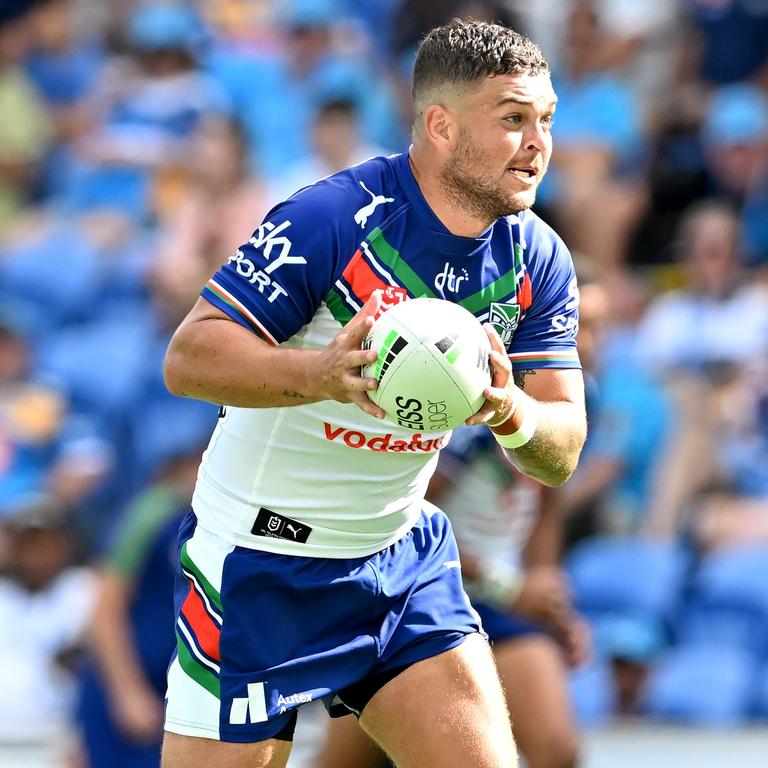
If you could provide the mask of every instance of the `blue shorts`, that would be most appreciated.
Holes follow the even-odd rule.
[[[482,601],[473,601],[473,605],[481,619],[483,628],[492,644],[498,643],[535,634],[543,634],[547,631],[540,626],[516,615],[504,612]]]
[[[469,634],[481,632],[480,622],[463,589],[457,547],[449,522],[443,513],[430,506],[411,530],[393,545],[366,558],[326,559],[280,555],[232,545],[198,526],[192,513],[181,523],[179,569],[176,589],[177,649],[169,668],[165,729],[172,732],[231,742],[254,742],[276,737],[290,740],[297,706],[321,698],[332,713],[361,710],[374,691],[408,665],[458,646]]]

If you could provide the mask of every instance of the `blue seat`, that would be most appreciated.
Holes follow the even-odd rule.
[[[24,305],[37,321],[36,334],[45,333],[49,328],[90,317],[98,305],[99,289],[103,267],[99,254],[82,230],[73,224],[62,223],[36,237],[23,241],[7,251],[0,260],[0,292]]]
[[[689,562],[688,554],[677,546],[666,542],[638,538],[594,537],[577,544],[567,557],[565,565],[573,591],[576,608],[589,617],[608,615],[628,615],[663,620],[669,618],[679,601]]]
[[[745,722],[751,714],[757,668],[754,656],[748,651],[732,647],[708,645],[682,645],[669,651],[652,669],[642,701],[642,708],[650,717],[701,726],[734,726]]]
[[[757,680],[754,704],[755,715],[762,720],[768,720],[768,660],[767,660]]]
[[[216,423],[218,407],[210,403],[172,396],[169,392],[144,401],[140,410],[136,412],[132,425],[134,460],[137,470],[148,476],[168,461],[195,453],[200,456],[212,433]]]
[[[677,634],[682,642],[703,644],[714,643],[749,649],[756,654],[768,656],[768,546],[755,546],[731,549],[709,555],[702,560],[692,580],[690,593],[676,628]]]
[[[39,349],[36,374],[61,382],[77,410],[108,419],[130,406],[138,395],[137,384],[142,375],[148,348],[151,344],[151,326],[146,317],[132,313],[124,317],[115,317],[66,328],[52,335]]]

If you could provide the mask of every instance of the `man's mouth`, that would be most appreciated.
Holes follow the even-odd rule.
[[[537,173],[535,168],[528,166],[521,166],[519,167],[511,167],[507,170],[520,178],[528,180],[536,177]]]
[[[531,166],[514,166],[507,169],[507,170],[511,175],[515,176],[518,180],[526,185],[533,186],[536,182],[538,177],[537,170]]]

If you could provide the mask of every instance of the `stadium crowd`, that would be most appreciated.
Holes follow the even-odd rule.
[[[578,471],[550,502],[563,530],[562,561],[574,606],[592,628],[592,653],[570,678],[574,710],[585,727],[632,716],[704,725],[733,725],[768,718],[768,0],[197,0],[189,3],[125,0],[0,0],[0,680],[0,746],[76,754],[85,743],[92,768],[140,765],[156,753],[161,730],[165,666],[174,643],[171,606],[174,528],[189,502],[197,463],[217,417],[215,406],[172,397],[163,385],[161,363],[170,336],[212,272],[246,240],[272,205],[306,184],[376,154],[405,151],[410,141],[409,80],[415,47],[426,30],[455,16],[501,21],[537,40],[551,63],[558,100],[553,161],[534,208],[570,245],[582,284],[582,338],[591,430]],[[134,746],[118,760],[108,749],[110,728]]]

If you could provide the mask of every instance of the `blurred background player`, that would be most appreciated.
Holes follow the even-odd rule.
[[[551,491],[520,474],[506,460],[489,434],[460,426],[443,452],[430,484],[428,498],[440,506],[450,518],[459,543],[463,575],[467,591],[489,637],[505,691],[517,745],[530,768],[571,768],[579,763],[580,737],[572,709],[567,670],[578,666],[589,657],[589,627],[573,609],[567,577],[560,564],[564,547],[563,536],[567,520],[562,500],[553,499]],[[315,768],[378,768],[390,763],[351,718],[332,719],[321,754],[316,759]],[[593,283],[583,287],[578,339],[580,357],[588,376],[593,372],[607,312],[605,292]],[[597,471],[606,487],[619,475]]]
[[[589,644],[587,625],[573,612],[567,579],[559,565],[563,520],[550,503],[549,491],[512,469],[489,435],[460,426],[442,454],[428,496],[449,515],[460,546],[463,577],[467,591],[489,637],[506,696],[516,742],[530,768],[570,768],[577,765],[580,741],[570,702],[566,669],[580,665],[587,656]],[[352,719],[332,719],[316,768],[374,768],[389,765],[385,757]]]

